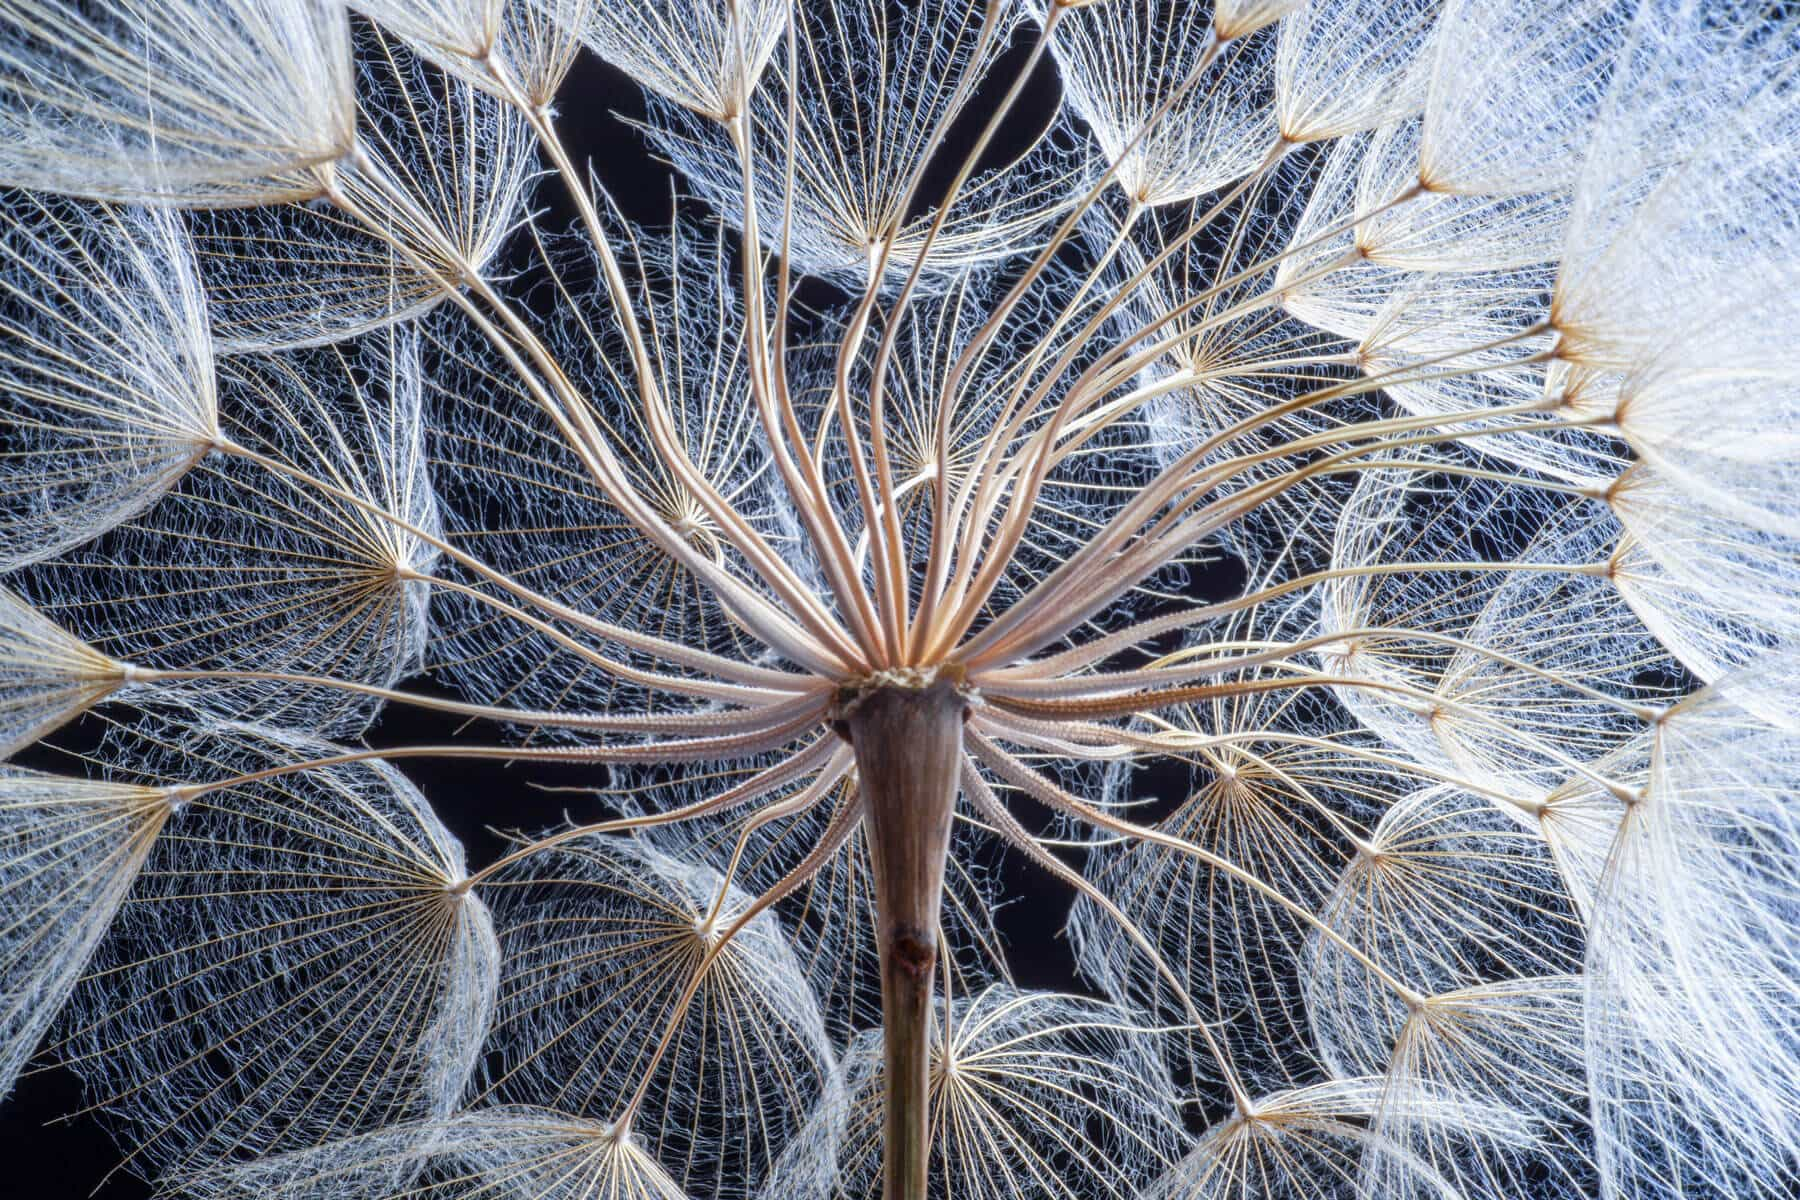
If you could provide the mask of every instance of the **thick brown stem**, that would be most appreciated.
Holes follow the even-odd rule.
[[[846,705],[842,724],[855,749],[872,870],[882,979],[885,1052],[884,1200],[925,1200],[929,1165],[930,1021],[937,953],[938,923],[952,815],[959,778],[966,701],[954,685],[940,678],[915,687],[892,683],[864,690]]]

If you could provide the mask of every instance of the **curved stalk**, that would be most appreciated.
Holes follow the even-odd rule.
[[[124,664],[124,683],[186,682],[231,684],[249,682],[311,688],[318,687],[468,718],[523,725],[583,730],[596,733],[683,734],[706,730],[728,733],[747,732],[782,724],[800,712],[816,717],[824,708],[823,690],[748,708],[728,711],[658,715],[648,714],[622,716],[543,710],[522,710],[458,701],[355,681],[295,673],[226,669],[166,669]]]
[[[471,265],[460,263],[461,281],[484,300],[507,328],[503,331],[458,286],[357,205],[327,179],[325,196],[439,287],[470,318],[554,424],[595,480],[638,530],[681,565],[703,580],[754,635],[793,661],[818,674],[834,676],[844,673],[856,660],[855,652],[839,644],[832,624],[815,603],[798,605],[808,628],[774,607],[695,549],[658,519],[630,481],[606,440],[582,407],[580,396],[541,343],[505,301]],[[790,603],[809,593],[783,567],[770,582]],[[543,379],[524,361],[522,348],[545,373]]]
[[[240,457],[350,505],[411,535],[477,576],[523,602],[617,644],[654,655],[676,665],[685,666],[749,686],[768,686],[782,691],[805,682],[805,677],[742,663],[607,622],[541,594],[456,547],[453,543],[342,487],[320,479],[309,472],[220,436],[215,448],[222,453]],[[439,587],[453,587],[544,632],[549,630],[534,618],[476,589],[420,574],[415,578]],[[585,658],[592,650],[577,650]],[[567,635],[549,634],[559,640]]]
[[[1302,905],[1251,872],[1183,838],[1118,818],[1087,805],[1034,773],[978,731],[970,731],[975,754],[1006,779],[1048,807],[1102,830],[1163,846],[1191,856],[1279,905],[1303,924],[1332,941],[1364,967],[1410,1009],[1418,1010],[1427,999],[1412,989]]]

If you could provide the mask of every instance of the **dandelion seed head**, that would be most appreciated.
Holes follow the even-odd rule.
[[[0,985],[0,1095],[31,1091],[38,1063],[72,1069],[130,1175],[202,1200],[1389,1200],[1783,1200],[1800,1180],[1797,642],[1800,638],[1800,133],[1796,15],[1762,0],[233,0],[0,0],[0,752]],[[610,107],[633,114],[600,154],[584,138]]]

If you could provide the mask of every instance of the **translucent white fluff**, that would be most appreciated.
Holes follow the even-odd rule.
[[[93,197],[205,203],[258,203],[311,192],[300,171],[340,158],[352,146],[355,130],[347,18],[338,5],[315,0],[135,0],[96,6],[70,0],[9,0],[0,7],[0,182]]]
[[[210,1162],[295,1149],[395,1122],[449,1115],[462,1094],[490,1020],[499,963],[492,929],[483,903],[455,885],[466,875],[461,849],[402,775],[384,763],[346,764],[234,783],[237,777],[322,757],[336,747],[255,727],[233,726],[208,734],[148,743],[168,783],[202,786],[167,821],[59,1031],[50,1053],[74,1069],[116,1121],[129,1150],[124,1165],[142,1174],[165,1169],[185,1175]]]
[[[746,4],[727,0],[595,0],[574,11],[556,14],[576,27],[587,44],[604,59],[613,62],[643,86],[712,120],[726,120],[744,112],[744,99],[751,94],[785,31],[791,7],[789,0],[750,0]],[[537,7],[554,11],[553,2],[531,0]]]
[[[489,885],[506,960],[493,1035],[500,1062],[488,1091],[507,1101],[541,1105],[612,1125],[623,1121],[678,1183],[699,1196],[744,1196],[755,1192],[815,1104],[830,1112],[842,1104],[836,1063],[814,997],[774,919],[761,917],[710,957],[720,935],[744,909],[748,899],[708,869],[675,862],[627,838],[590,836],[525,859]]]
[[[83,543],[150,504],[207,453],[218,432],[217,396],[207,315],[191,251],[174,215],[17,195],[0,220],[0,335],[9,347],[0,361],[0,420],[6,427],[6,456],[0,460],[0,572]]]
[[[1108,1006],[1074,996],[1025,991],[1001,985],[955,1002],[941,1015],[932,1057],[930,1136],[933,1145],[932,1200],[1008,1200],[1020,1196],[1126,1195],[1173,1161],[1181,1136],[1169,1089],[1151,1056],[1149,1036]],[[847,1114],[820,1112],[759,1200],[852,1200],[880,1190],[882,1048],[878,1032],[860,1037],[845,1054]],[[842,1136],[835,1163],[818,1150]]]
[[[0,1098],[6,1095],[57,1013],[130,887],[171,808],[162,788],[91,780],[0,766],[0,817],[7,834],[0,846]]]

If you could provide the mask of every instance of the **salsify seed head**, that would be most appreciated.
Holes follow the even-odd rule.
[[[101,1194],[267,1200],[1781,1200],[1800,1189],[1800,341],[1800,14],[1747,0],[0,0],[0,752],[0,1093],[28,1103],[43,1069],[67,1067],[120,1148]]]

